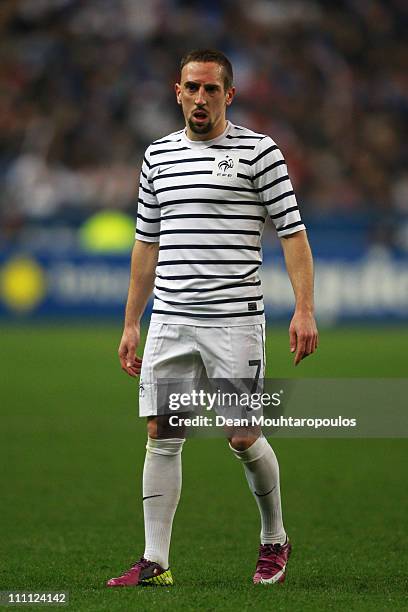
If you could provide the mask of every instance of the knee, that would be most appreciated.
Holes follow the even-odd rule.
[[[230,438],[229,439],[230,444],[232,448],[238,451],[245,451],[257,440],[257,436],[242,436],[237,435]]]
[[[147,423],[147,433],[149,438],[153,439],[157,439],[158,437],[158,428],[157,417],[149,417]]]
[[[156,416],[148,417],[147,424],[147,431],[149,438],[156,439],[185,438],[186,430],[185,425],[170,425],[169,418],[167,415],[162,415],[160,416]]]

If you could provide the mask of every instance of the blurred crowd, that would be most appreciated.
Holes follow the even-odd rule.
[[[1,238],[11,241],[19,239],[29,227],[69,227],[99,208],[118,208],[135,214],[138,175],[144,148],[153,140],[184,125],[173,91],[181,55],[195,47],[215,47],[225,51],[233,63],[237,95],[229,115],[231,121],[271,135],[283,149],[305,218],[375,219],[375,241],[405,241],[399,231],[408,215],[407,125],[408,105],[408,2],[401,0],[205,0],[2,0],[0,14],[0,202]]]

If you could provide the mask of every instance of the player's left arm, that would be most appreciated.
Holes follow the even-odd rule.
[[[314,279],[312,254],[305,229],[282,237],[281,241],[287,270],[295,295],[295,311],[289,327],[290,347],[291,352],[295,353],[294,366],[298,365],[302,359],[315,352],[318,345],[318,332],[314,316],[314,302],[313,293]]]
[[[252,181],[260,200],[264,205],[275,226],[279,238],[282,244],[288,273],[294,290],[296,302],[295,312],[289,328],[291,352],[295,353],[294,364],[298,365],[302,359],[316,350],[318,341],[318,335],[314,317],[313,298],[313,260],[304,225],[302,221],[293,188],[283,154],[275,142],[269,136],[265,136],[257,142],[251,162]]]

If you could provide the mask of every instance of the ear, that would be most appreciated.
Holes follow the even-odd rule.
[[[181,104],[181,85],[178,83],[176,83],[174,87],[176,95],[177,102],[180,106]]]
[[[231,105],[232,102],[235,94],[235,87],[232,87],[227,91],[226,96],[226,104],[227,106]]]

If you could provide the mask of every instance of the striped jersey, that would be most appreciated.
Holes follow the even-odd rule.
[[[228,123],[223,134],[212,140],[204,141],[190,141],[184,130],[176,132],[154,142],[147,148],[141,171],[136,230],[136,238],[141,241],[159,242],[159,255],[156,273],[152,321],[209,326],[231,326],[264,323],[264,310],[261,283],[258,272],[262,261],[261,239],[266,216],[270,215],[280,238],[304,229],[283,155],[271,137]]]

